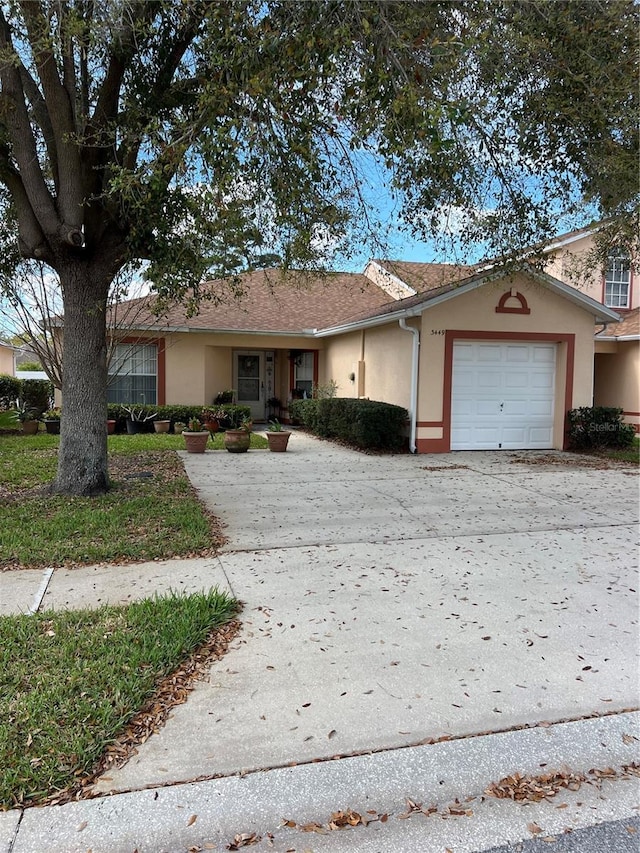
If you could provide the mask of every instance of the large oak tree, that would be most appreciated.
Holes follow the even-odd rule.
[[[110,285],[120,272],[139,263],[161,296],[198,300],[198,285],[207,275],[223,276],[252,265],[267,251],[280,257],[284,265],[314,266],[329,244],[343,252],[376,233],[367,187],[374,167],[401,201],[403,222],[418,235],[434,237],[445,212],[457,214],[464,245],[481,240],[488,254],[516,250],[550,234],[564,215],[583,205],[620,227],[631,220],[637,199],[637,8],[631,0],[491,2],[357,2],[353,0],[13,0],[0,5],[0,202],[3,208],[1,272],[6,282],[19,273],[21,259],[34,260],[57,271],[64,298],[63,423],[55,491],[87,495],[107,489],[105,316]]]

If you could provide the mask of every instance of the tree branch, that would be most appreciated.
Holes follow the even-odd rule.
[[[83,222],[83,193],[81,162],[76,136],[73,103],[59,76],[52,38],[49,32],[49,25],[41,5],[30,0],[19,0],[26,25],[38,74],[47,106],[56,144],[59,181],[57,202],[59,211],[65,227],[61,236],[65,241],[77,245],[83,241],[81,229]],[[66,6],[59,5],[60,15],[64,18]],[[61,20],[60,26],[61,32],[64,26]]]
[[[31,210],[37,218],[42,232],[46,235],[52,235],[57,233],[61,224],[55,208],[54,202],[48,189],[38,160],[36,144],[28,114],[19,69],[20,60],[13,45],[9,26],[0,7],[0,46],[10,58],[0,63],[0,82],[2,86],[2,97],[6,113],[6,124],[12,144],[12,152],[20,171],[21,181],[27,196]]]

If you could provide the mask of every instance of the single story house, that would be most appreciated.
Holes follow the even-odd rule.
[[[124,333],[113,363],[119,370],[109,389],[113,402],[211,404],[217,393],[233,387],[237,401],[250,406],[255,420],[265,420],[269,400],[310,394],[314,385],[336,384],[338,396],[365,397],[398,404],[410,410],[410,447],[417,452],[444,452],[457,449],[563,448],[567,409],[590,405],[593,399],[594,323],[602,327],[620,320],[616,311],[553,276],[524,266],[518,273],[497,268],[478,270],[450,265],[370,261],[363,274],[283,275],[273,271],[256,271],[243,275],[244,299],[205,302],[198,314],[190,318],[176,306],[160,318],[152,314],[153,296],[135,304],[136,322]],[[212,295],[220,293],[220,284],[210,284]]]

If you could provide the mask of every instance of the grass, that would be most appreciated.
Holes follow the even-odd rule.
[[[218,523],[207,514],[198,500],[179,459],[172,451],[184,447],[183,437],[163,434],[117,435],[109,437],[110,471],[113,487],[107,494],[94,498],[65,498],[41,494],[41,488],[55,476],[59,438],[40,433],[35,436],[0,436],[0,568],[36,567],[103,562],[137,561],[209,553],[224,541]],[[252,434],[252,447],[266,446],[266,438]],[[152,473],[150,478],[130,478],[141,471]],[[222,434],[215,436],[214,446],[222,446]]]
[[[135,602],[125,607],[103,607],[98,610],[89,610],[0,617],[0,808],[39,803],[64,790],[76,786],[92,774],[106,749],[145,703],[154,695],[160,680],[176,669],[215,629],[230,620],[237,611],[237,603],[215,590],[187,596],[171,595]]]
[[[614,460],[633,463],[640,464],[640,437],[636,436],[632,445],[628,448],[620,450],[609,450],[601,451],[600,455]]]

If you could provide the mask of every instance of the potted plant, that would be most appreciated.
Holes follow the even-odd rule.
[[[171,422],[169,419],[165,419],[159,420],[155,419],[153,423],[155,433],[168,433],[170,428]]]
[[[38,410],[22,402],[18,404],[18,408],[12,412],[12,417],[22,425],[22,432],[27,435],[33,435],[37,433],[39,425],[39,415]]]
[[[123,406],[123,409],[130,415],[126,422],[127,430],[127,434],[136,434],[146,431],[146,422],[156,418],[157,414],[156,412],[146,413],[145,409],[141,408],[137,410],[133,407]]]
[[[60,433],[61,408],[55,407],[44,412],[43,419],[46,431],[49,434],[55,435]]]
[[[236,453],[247,452],[250,446],[252,422],[249,418],[244,418],[241,423],[240,427],[236,429],[227,429],[224,434],[224,446],[229,452]]]
[[[209,432],[213,433],[218,432],[221,428],[221,423],[227,418],[227,414],[225,410],[221,408],[216,408],[212,409],[208,408],[203,408],[201,415],[201,420],[203,425]]]
[[[231,389],[230,390],[220,391],[216,396],[214,400],[214,405],[219,406],[225,404],[231,404],[233,403],[235,391]]]
[[[175,421],[173,426],[174,434],[178,435],[183,433],[183,432],[186,428],[186,423],[179,421]]]
[[[286,451],[291,432],[284,429],[282,424],[277,420],[270,421],[266,435],[267,437],[270,452],[284,452]]]
[[[192,453],[204,453],[210,436],[209,430],[204,429],[199,419],[194,418],[189,420],[187,428],[183,430],[182,434],[185,440],[185,444],[187,452]]]

